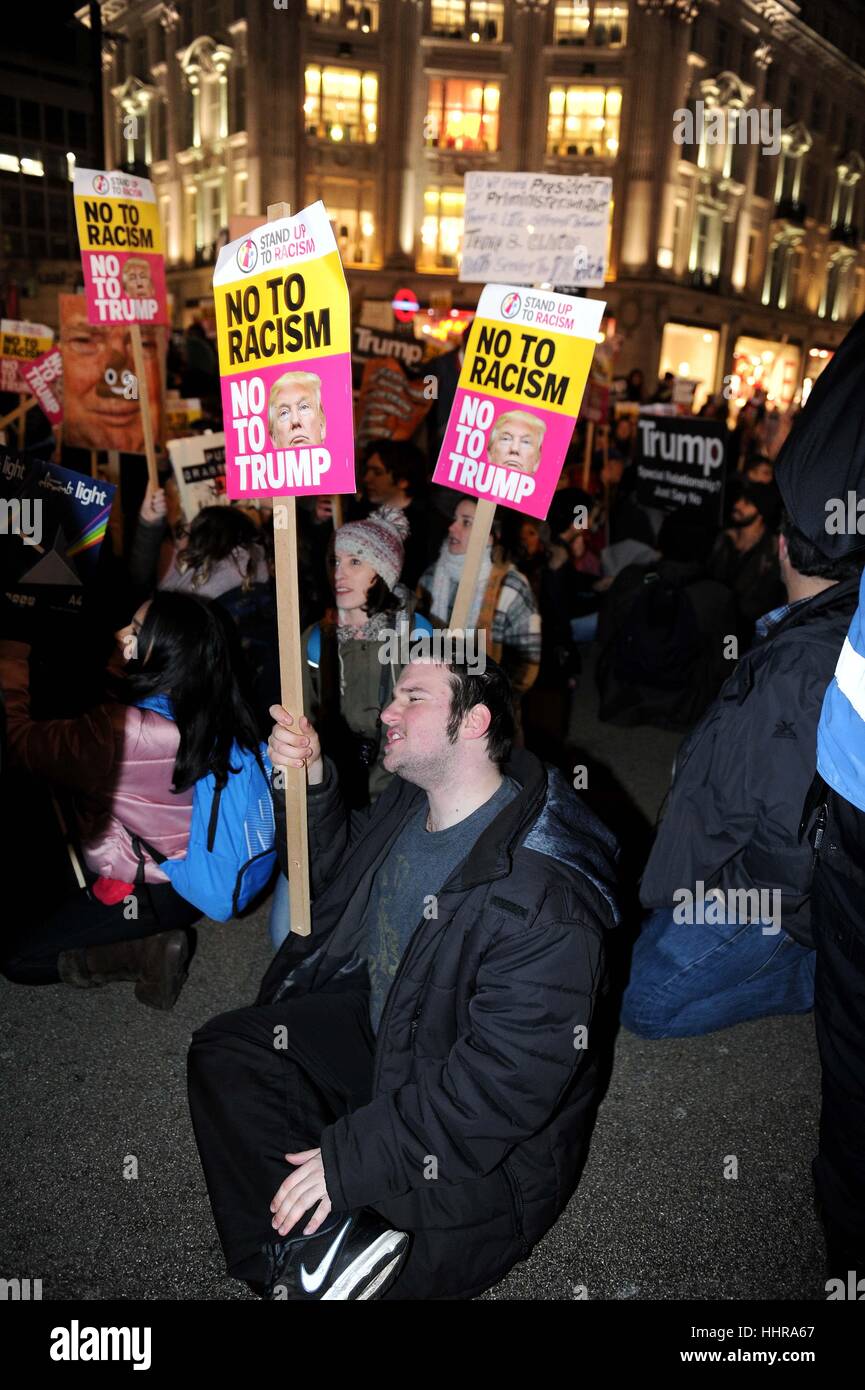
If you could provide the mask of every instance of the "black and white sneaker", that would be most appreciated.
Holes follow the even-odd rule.
[[[298,1235],[265,1247],[270,1266],[265,1295],[274,1300],[367,1300],[381,1297],[397,1277],[407,1253],[409,1238],[407,1234],[393,1229],[373,1212],[362,1210],[352,1214],[329,1218],[323,1227],[311,1236]]]

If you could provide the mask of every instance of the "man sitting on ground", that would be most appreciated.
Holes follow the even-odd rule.
[[[559,774],[525,751],[510,753],[513,719],[508,681],[492,660],[480,675],[461,665],[418,660],[407,665],[381,718],[387,732],[386,768],[396,774],[373,808],[345,816],[335,771],[310,724],[275,706],[269,753],[277,767],[307,768],[313,912],[310,936],[289,935],[265,976],[256,1006],[220,1016],[194,1034],[189,1061],[190,1100],[195,1132],[229,1272],[271,1298],[366,1299],[386,1295],[411,1299],[472,1297],[502,1278],[552,1224],[574,1191],[588,1139],[596,1084],[596,1046],[590,1025],[603,974],[604,930],[616,924],[613,841]]]
[[[654,910],[636,943],[621,1017],[626,1027],[643,1037],[654,1038],[703,1034],[752,1018],[810,1010],[814,999],[814,956],[810,926],[811,845],[797,836],[803,803],[815,770],[817,729],[824,693],[830,681],[857,601],[859,559],[829,560],[785,517],[778,549],[788,603],[759,620],[755,646],[744,656],[697,728],[680,750],[667,808],[642,880],[641,902]]]

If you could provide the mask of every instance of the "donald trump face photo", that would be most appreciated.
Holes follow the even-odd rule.
[[[268,424],[271,441],[276,448],[301,448],[324,443],[326,435],[326,421],[321,398],[321,379],[316,373],[301,371],[288,371],[278,378],[271,387],[268,406]]]
[[[142,257],[129,258],[124,264],[121,274],[124,291],[130,296],[136,298],[152,298],[155,292],[152,281],[150,267],[147,261]]]
[[[539,466],[542,445],[546,430],[545,422],[525,411],[513,410],[501,414],[493,423],[488,442],[488,458],[490,463],[518,470],[533,475]]]

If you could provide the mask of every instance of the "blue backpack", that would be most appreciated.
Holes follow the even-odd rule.
[[[269,775],[272,769],[264,742],[256,753],[234,744],[230,765],[239,770],[230,773],[225,787],[218,791],[212,773],[195,782],[188,848],[184,859],[169,859],[138,836],[130,836],[143,875],[144,851],[164,870],[176,892],[209,917],[223,922],[241,913],[267,885],[276,867],[275,822]],[[164,695],[153,695],[137,702],[139,708],[150,709],[169,719],[173,718],[170,700]]]

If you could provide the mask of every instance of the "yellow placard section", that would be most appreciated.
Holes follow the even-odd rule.
[[[220,371],[224,377],[298,359],[308,360],[351,351],[348,296],[345,290],[344,275],[337,251],[294,267],[272,267],[227,285],[213,285]]]
[[[533,406],[565,415],[577,417],[595,347],[594,340],[553,332],[540,327],[509,324],[503,321],[476,318],[473,323],[458,384],[462,389],[502,396],[517,403]]]
[[[82,252],[93,251],[125,251],[136,250],[162,255],[163,251],[161,226],[156,202],[139,199],[93,195],[74,197],[78,235]]]
[[[52,338],[37,337],[17,332],[7,332],[0,333],[0,357],[16,359],[22,361],[28,361],[36,359],[46,353],[51,349],[53,342]]]

